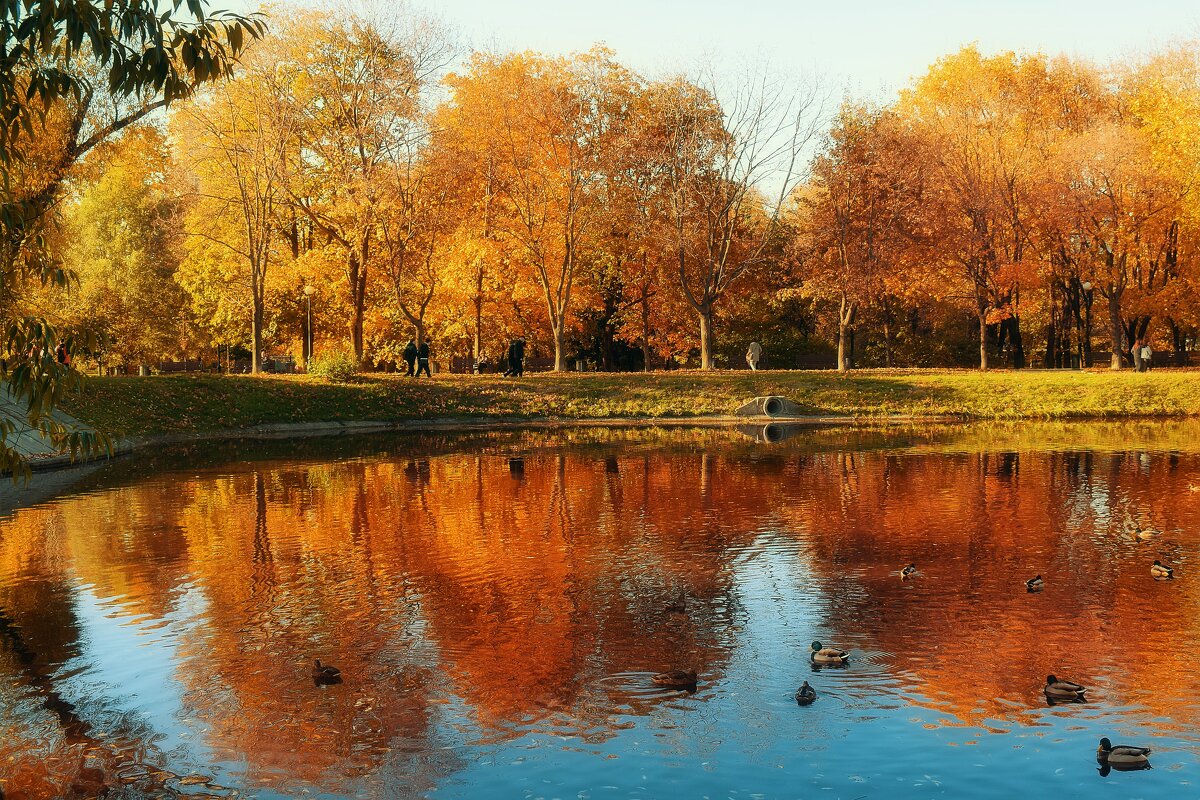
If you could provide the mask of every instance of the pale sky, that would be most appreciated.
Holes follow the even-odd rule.
[[[790,85],[803,86],[815,75],[823,120],[843,96],[886,103],[939,58],[974,42],[985,54],[1011,50],[1066,54],[1100,63],[1137,56],[1183,40],[1200,39],[1200,0],[750,0],[267,0],[277,14],[286,13],[289,6],[323,7],[336,15],[348,9],[370,8],[372,16],[408,6],[437,16],[461,36],[465,55],[473,48],[497,51],[534,50],[550,54],[579,52],[601,42],[614,51],[620,62],[652,79],[680,71],[695,77],[695,68],[705,62],[715,65],[719,98],[726,78],[737,84],[739,75],[766,67]],[[247,10],[258,7],[263,0],[210,0],[210,9]],[[771,176],[764,183],[774,195]]]
[[[884,99],[939,57],[974,41],[986,52],[1014,49],[1066,53],[1102,62],[1145,51],[1180,39],[1200,36],[1200,4],[1193,0],[1006,0],[983,2],[976,0],[859,0],[855,2],[796,0],[454,0],[411,0],[414,6],[434,12],[461,31],[470,46],[508,50],[532,49],[552,53],[568,53],[602,42],[615,50],[620,61],[650,75],[686,69],[708,53],[717,56],[721,64],[764,58],[790,72],[815,72],[823,76],[837,95],[844,88],[854,95]]]

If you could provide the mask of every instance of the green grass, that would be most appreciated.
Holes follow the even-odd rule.
[[[1042,372],[898,371],[863,371],[843,376],[828,372],[683,372],[644,374],[536,374],[517,380],[491,376],[445,376],[418,381],[397,376],[369,376],[345,385],[305,376],[233,376],[199,375],[91,379],[64,403],[64,410],[113,435],[140,435],[233,429],[265,424],[338,421],[388,421],[451,418],[662,418],[727,414],[755,395],[781,394],[798,403],[806,414],[862,417],[955,415],[983,419],[1052,419],[1157,416],[1200,416],[1200,372],[1179,371],[1131,372]]]

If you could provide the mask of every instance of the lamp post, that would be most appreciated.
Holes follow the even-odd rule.
[[[313,333],[311,307],[311,299],[316,290],[311,284],[305,284],[303,291],[306,299],[307,327],[307,349],[305,359],[305,370],[307,373],[313,354]]]
[[[1086,368],[1091,366],[1091,309],[1093,301],[1093,284],[1089,281],[1084,281],[1081,285],[1085,310],[1085,321],[1083,334],[1079,344],[1081,356],[1081,366]]]

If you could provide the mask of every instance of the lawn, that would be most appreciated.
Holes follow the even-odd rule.
[[[884,417],[889,415],[954,416],[983,419],[1050,419],[1155,416],[1200,416],[1200,372],[1163,370],[1149,373],[1006,371],[858,371],[846,375],[814,371],[534,374],[518,380],[494,376],[447,375],[418,381],[395,375],[368,375],[352,383],[336,384],[305,376],[245,376],[187,375],[88,379],[83,390],[66,398],[64,410],[110,434],[120,436],[236,429],[272,423],[427,420],[452,418],[523,419],[667,418],[729,414],[749,397],[766,394],[785,395],[812,416]]]

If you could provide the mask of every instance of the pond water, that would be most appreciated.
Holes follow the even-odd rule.
[[[396,797],[1017,797],[1194,797],[1200,794],[1200,575],[1194,575],[1200,527],[1200,424],[923,427],[860,430],[582,429],[209,445],[124,459],[80,479],[76,486],[0,517],[0,787],[5,798],[109,796]],[[1101,736],[1154,748],[1148,772],[1100,771],[1094,753]],[[1089,703],[1049,706],[1040,690],[1049,672],[1090,686]],[[851,651],[845,668],[812,668],[808,650],[813,639]],[[671,668],[699,671],[695,693],[655,687],[651,675]],[[341,668],[341,685],[314,685],[314,657]],[[1178,569],[1175,581],[1154,581],[1149,568],[1156,557]],[[799,707],[792,696],[805,679],[819,692],[812,706]],[[1045,591],[1028,594],[1024,581],[1040,572]],[[912,561],[921,573],[910,581],[897,573]]]

